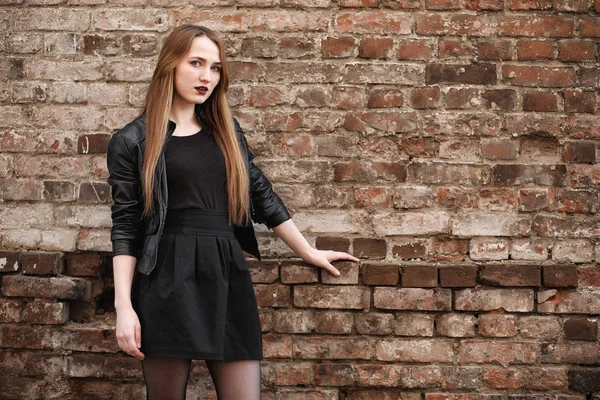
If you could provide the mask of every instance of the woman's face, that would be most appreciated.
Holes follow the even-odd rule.
[[[189,103],[200,104],[204,103],[210,96],[220,79],[221,69],[221,62],[218,46],[206,36],[201,36],[193,39],[192,45],[188,53],[184,56],[175,69],[175,76],[174,81],[175,91],[174,95]]]

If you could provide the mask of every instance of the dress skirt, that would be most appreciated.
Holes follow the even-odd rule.
[[[226,212],[191,208],[176,210],[168,210],[164,231],[159,244],[157,264],[149,276],[136,272],[132,288],[132,304],[141,322],[142,344],[141,351],[148,357],[170,357],[232,361],[237,360],[262,359],[262,338],[257,304],[252,280],[240,245],[235,237]]]

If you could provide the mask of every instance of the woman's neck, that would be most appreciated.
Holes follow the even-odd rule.
[[[195,114],[195,104],[187,102],[175,95],[169,115],[169,119],[176,123],[176,129],[175,134],[188,134],[196,132],[202,128]]]

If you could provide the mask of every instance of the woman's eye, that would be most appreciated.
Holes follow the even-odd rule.
[[[219,66],[213,66],[212,69],[217,72],[219,72],[221,69],[221,67]]]
[[[194,66],[199,66],[200,64],[200,62],[198,61],[193,61],[190,63]]]

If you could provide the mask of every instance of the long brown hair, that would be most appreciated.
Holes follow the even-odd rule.
[[[249,205],[249,193],[248,174],[237,137],[226,95],[229,84],[229,73],[223,45],[214,31],[203,26],[189,25],[182,25],[175,28],[165,41],[160,53],[147,93],[144,112],[146,113],[146,142],[142,181],[144,201],[144,214],[149,216],[153,207],[153,187],[155,183],[155,172],[162,147],[166,136],[174,90],[175,68],[190,50],[194,38],[205,36],[218,46],[222,65],[220,79],[211,96],[200,106],[205,114],[206,126],[202,127],[212,130],[217,143],[223,153],[226,163],[228,206],[230,222],[240,225],[247,221]]]

